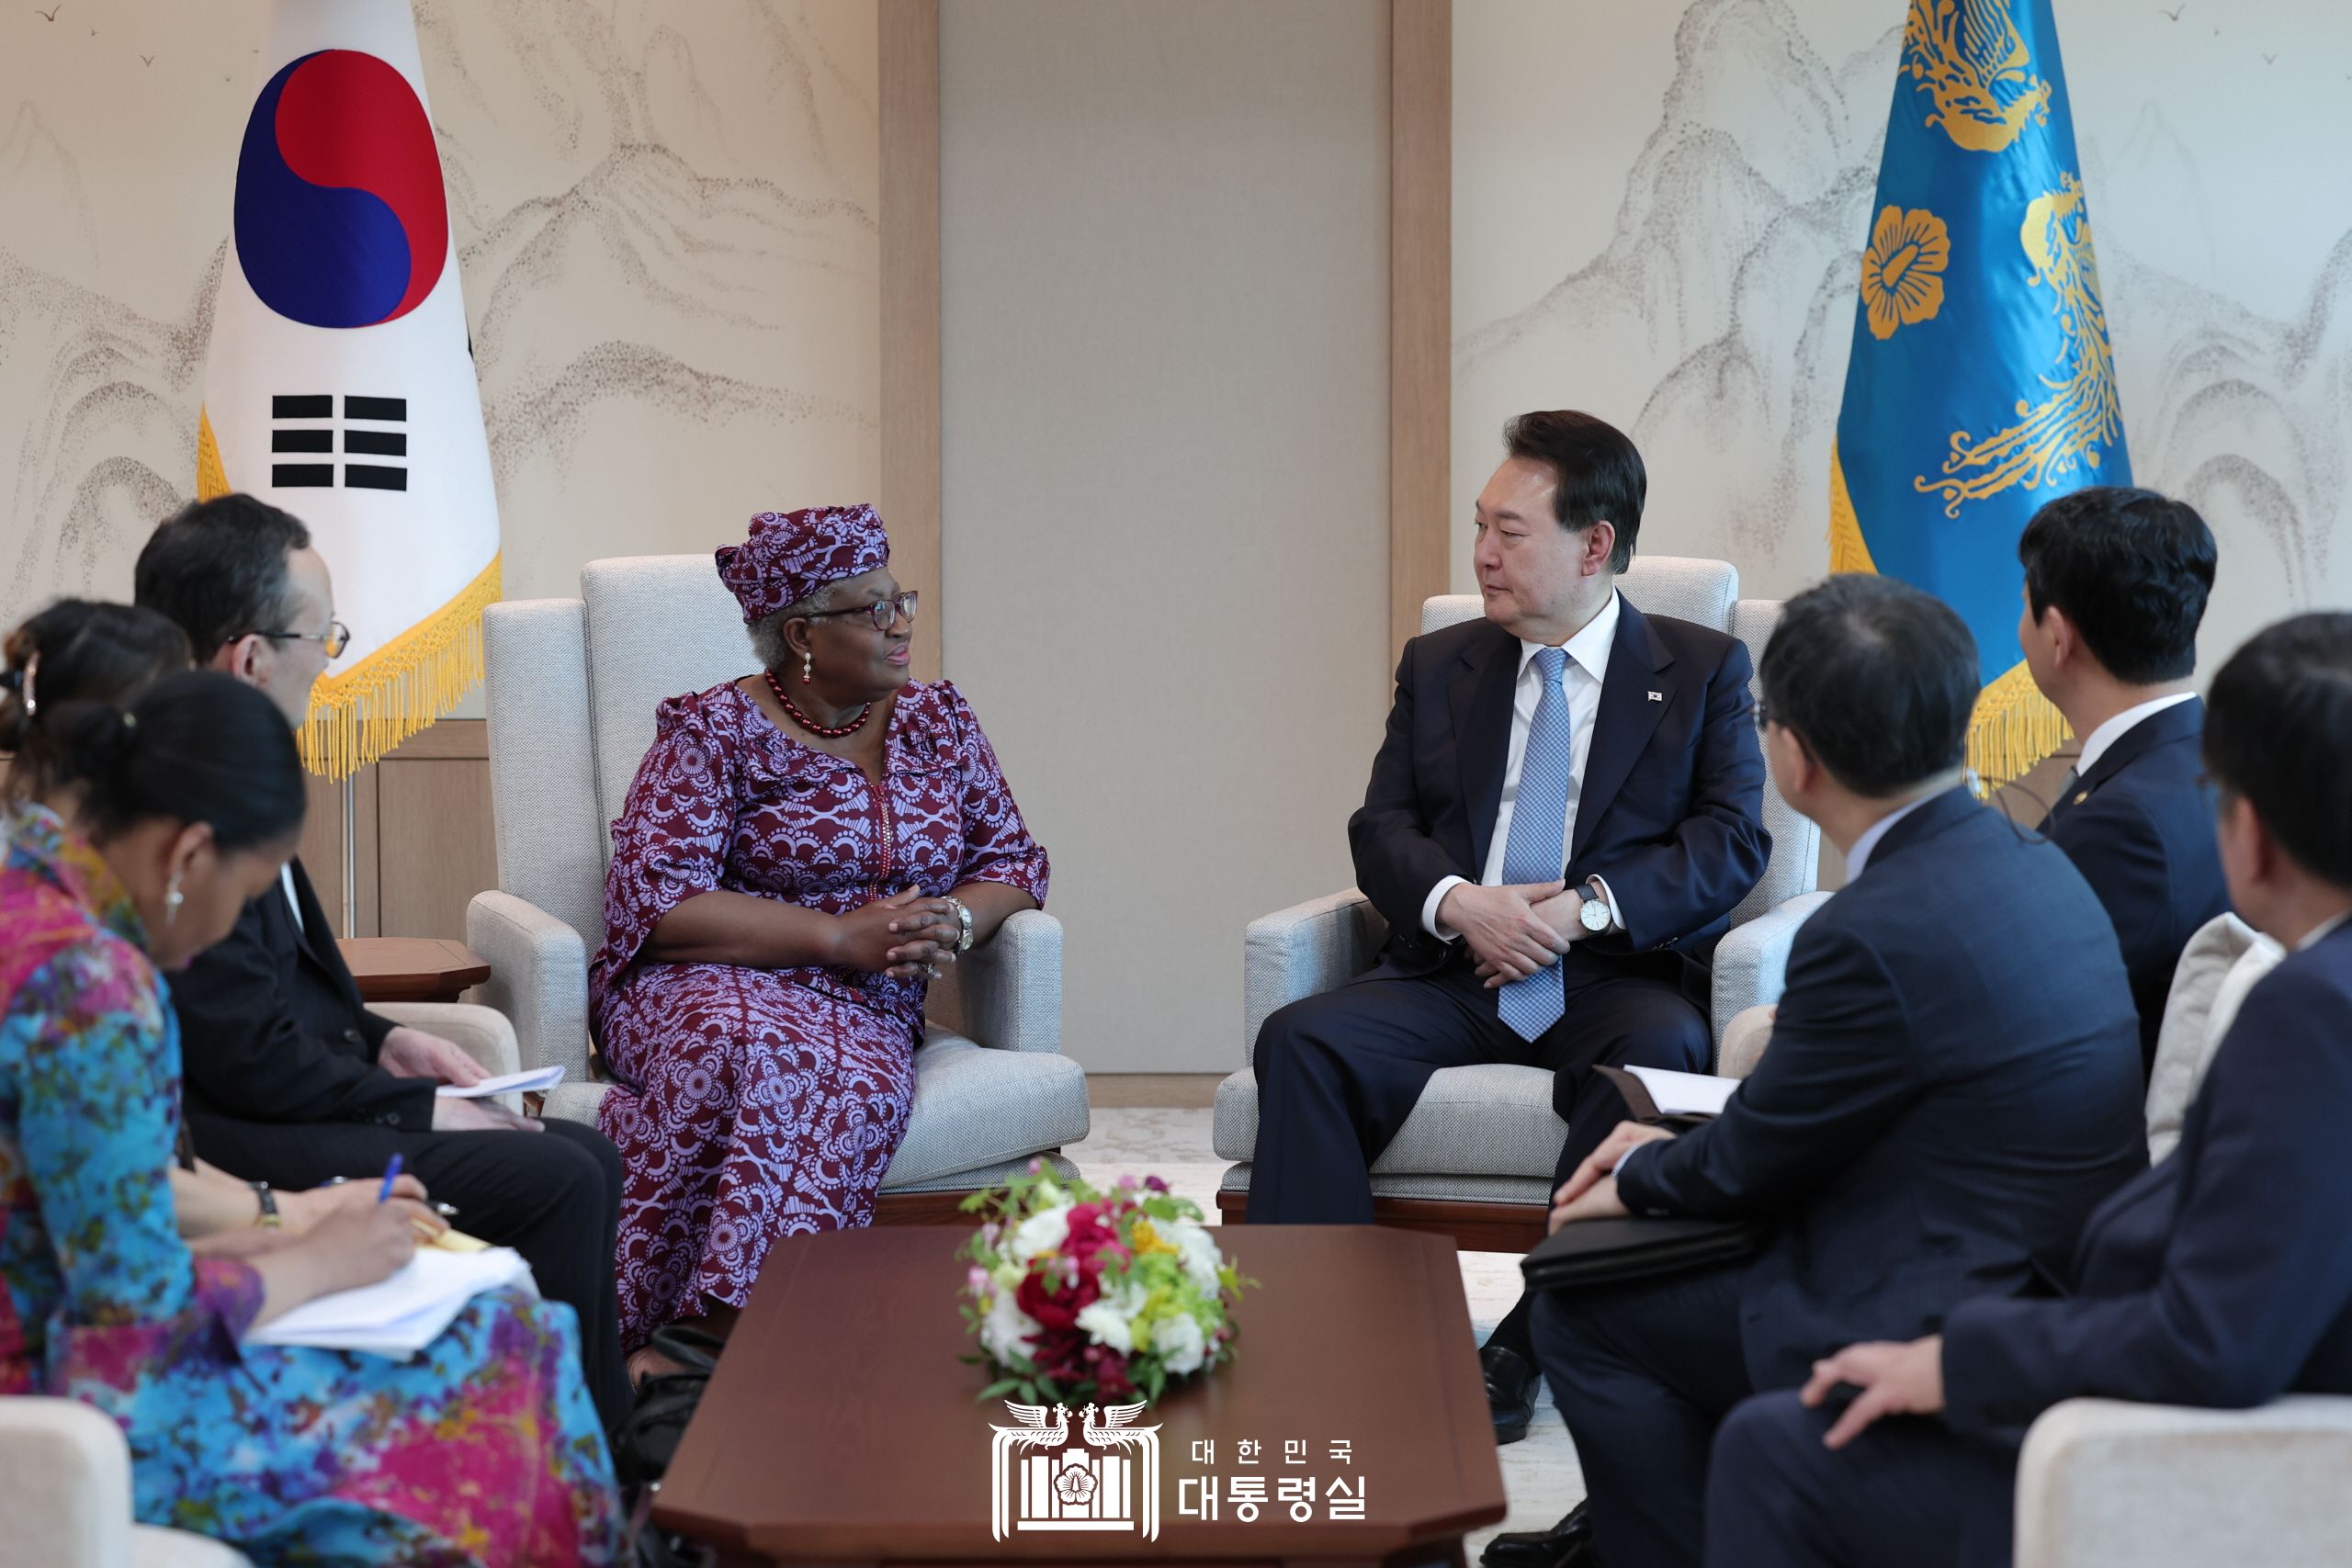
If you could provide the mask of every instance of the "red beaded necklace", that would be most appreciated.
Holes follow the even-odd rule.
[[[839,739],[854,734],[863,727],[872,713],[874,704],[869,702],[861,708],[855,717],[847,724],[840,727],[825,727],[816,723],[797,707],[772,671],[763,671],[768,685],[790,718],[803,729],[821,738]]]

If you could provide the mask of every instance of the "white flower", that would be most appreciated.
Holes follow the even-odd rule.
[[[1159,1354],[1165,1368],[1171,1375],[1183,1375],[1198,1371],[1205,1360],[1205,1340],[1198,1323],[1188,1314],[1180,1313],[1159,1320],[1153,1325],[1151,1332],[1152,1348]]]
[[[1076,1326],[1102,1344],[1125,1356],[1135,1350],[1135,1320],[1147,1301],[1147,1292],[1137,1286],[1130,1285],[1114,1294],[1103,1295],[1076,1314]]]
[[[1204,1227],[1189,1221],[1179,1221],[1160,1227],[1161,1235],[1178,1248],[1184,1271],[1189,1280],[1208,1299],[1216,1300],[1220,1291],[1218,1271],[1223,1260],[1216,1245]]]
[[[999,1292],[990,1303],[978,1335],[988,1353],[1001,1363],[1034,1358],[1040,1325],[1019,1308],[1011,1291]]]
[[[1006,1254],[1013,1262],[1024,1266],[1044,1253],[1057,1251],[1068,1242],[1068,1208],[1057,1207],[1031,1215],[1014,1230],[1006,1247]]]

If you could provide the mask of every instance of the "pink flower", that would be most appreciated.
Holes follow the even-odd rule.
[[[1166,1181],[1156,1174],[1145,1178],[1144,1185],[1150,1190],[1157,1193],[1165,1193],[1170,1190]]]
[[[985,1295],[989,1282],[988,1271],[976,1264],[967,1269],[967,1288],[975,1296]]]

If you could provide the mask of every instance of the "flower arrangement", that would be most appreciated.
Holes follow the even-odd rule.
[[[984,1215],[984,1224],[958,1255],[969,1260],[962,1314],[982,1353],[967,1359],[990,1367],[997,1379],[978,1396],[984,1401],[1012,1395],[1026,1404],[1076,1405],[1088,1401],[1156,1403],[1170,1382],[1229,1360],[1237,1333],[1227,1308],[1249,1283],[1224,1260],[1194,1203],[1172,1194],[1161,1179],[1125,1177],[1107,1195],[1033,1161],[1026,1173],[964,1201],[963,1211]]]

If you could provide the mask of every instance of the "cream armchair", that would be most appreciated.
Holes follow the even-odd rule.
[[[250,1560],[228,1546],[196,1534],[133,1524],[130,1453],[122,1432],[110,1418],[74,1400],[38,1396],[0,1397],[0,1568],[240,1568]]]
[[[2044,1412],[2030,1429],[2020,1456],[2016,1497],[2016,1568],[2206,1568],[2211,1564],[2257,1562],[2268,1568],[2320,1568],[2352,1556],[2352,1500],[2342,1482],[2352,1471],[2352,1397],[2290,1396],[2255,1410],[2229,1411],[2134,1404],[2104,1399],[2069,1399]],[[2186,1111],[2248,989],[2280,959],[2279,948],[2226,913],[2201,927],[2184,950],[2167,1001],[2147,1100],[2152,1161],[2170,1156]]]
[[[1379,1222],[1447,1233],[1466,1249],[1523,1250],[1541,1238],[1551,1177],[1567,1130],[1552,1108],[1550,1073],[1530,1066],[1490,1065],[1441,1070],[1371,1172]],[[1735,912],[1713,959],[1712,1024],[1719,1042],[1729,1021],[1745,1009],[1778,999],[1796,930],[1830,895],[1815,892],[1819,844],[1818,829],[1789,807],[1768,781],[1762,812],[1773,846],[1764,876]],[[1243,1052],[1247,1063],[1266,1016],[1283,1005],[1335,987],[1372,966],[1387,930],[1363,894],[1351,888],[1261,918],[1245,931]],[[1645,612],[1683,619],[1736,635],[1758,660],[1779,615],[1779,602],[1741,600],[1736,569],[1717,560],[1639,557],[1621,581],[1627,599]],[[1215,1152],[1234,1164],[1224,1178],[1218,1204],[1229,1223],[1244,1217],[1258,1122],[1257,1085],[1247,1066],[1218,1087],[1214,1125]],[[1478,616],[1480,603],[1473,596],[1445,596],[1424,604],[1423,632]]]
[[[468,910],[468,943],[492,964],[492,978],[469,995],[512,1018],[523,1066],[565,1065],[567,1080],[547,1099],[546,1113],[591,1122],[605,1092],[628,1092],[591,1077],[586,962],[600,942],[609,827],[653,735],[657,703],[744,674],[754,666],[737,604],[718,581],[707,555],[599,559],[582,570],[581,599],[503,602],[484,615],[488,707],[500,887],[476,896]],[[932,994],[928,1039],[916,1054],[916,1089],[907,1134],[883,1180],[876,1218],[887,1222],[952,1217],[954,1201],[1043,1155],[1067,1168],[1057,1151],[1088,1133],[1084,1071],[1060,1052],[1061,924],[1046,913],[1027,910],[1010,918],[989,943],[965,955]]]

